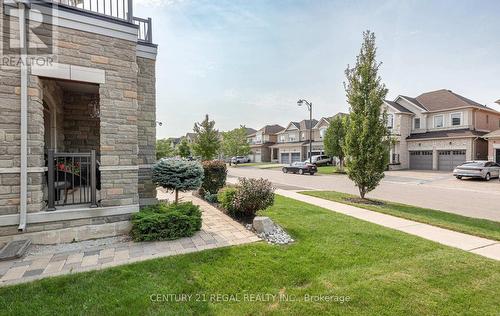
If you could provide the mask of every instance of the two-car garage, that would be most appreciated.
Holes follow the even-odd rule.
[[[437,169],[444,171],[451,171],[457,166],[461,164],[466,161],[466,150],[438,150],[437,153],[438,157],[437,162]],[[410,169],[419,170],[433,170],[433,150],[420,150],[418,151],[410,151]]]

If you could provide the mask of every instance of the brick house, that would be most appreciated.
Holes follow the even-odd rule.
[[[29,238],[36,243],[56,243],[116,235],[128,231],[130,215],[142,206],[156,202],[156,192],[151,180],[151,166],[155,160],[155,63],[157,48],[151,37],[151,19],[134,18],[131,1],[105,0],[97,7],[86,1],[63,2],[55,1],[21,2],[12,0],[1,2],[0,11],[3,40],[3,55],[22,60],[28,56],[34,56],[43,63],[1,64],[0,69],[0,106],[2,115],[0,121],[0,241]],[[6,51],[5,46],[8,41],[20,43],[18,50]],[[51,48],[42,52],[38,47]]]
[[[273,125],[267,125],[263,127],[257,131],[250,133],[247,137],[248,142],[250,145],[251,153],[249,157],[252,162],[265,162],[278,161],[278,149],[274,148],[272,150],[271,146],[277,143],[277,133],[285,129],[282,126],[275,124]]]
[[[459,164],[467,160],[480,159],[487,159],[488,155],[487,143],[482,137],[486,134],[498,128],[500,123],[500,113],[490,108],[448,90],[443,89],[421,94],[415,98],[400,95],[393,101],[385,100],[383,105],[388,114],[388,127],[390,128],[392,141],[390,151],[390,160],[389,169],[451,170]]]

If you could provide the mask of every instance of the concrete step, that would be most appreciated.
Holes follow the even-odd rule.
[[[0,261],[5,261],[14,259],[22,257],[24,255],[28,248],[31,243],[31,240],[27,239],[23,240],[16,240],[8,242],[0,251]]]

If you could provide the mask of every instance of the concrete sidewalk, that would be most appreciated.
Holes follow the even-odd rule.
[[[276,193],[280,195],[304,202],[366,221],[414,235],[446,245],[457,248],[493,259],[500,260],[500,242],[466,234],[421,223],[360,208],[336,202],[301,194],[290,190],[277,189]]]

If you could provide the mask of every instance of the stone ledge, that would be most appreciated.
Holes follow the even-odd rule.
[[[0,242],[7,242],[13,240],[30,239],[33,244],[50,244],[69,243],[75,241],[79,241],[102,238],[128,234],[131,228],[131,221],[121,221],[117,222],[95,225],[88,225],[68,228],[55,230],[36,232],[0,237]]]
[[[90,208],[82,208],[50,211],[52,212],[45,211],[32,213],[27,213],[27,224],[43,223],[61,221],[106,216],[128,214],[140,211],[139,210],[139,205],[135,204],[133,205]],[[0,226],[10,226],[19,224],[19,214],[12,214],[8,215],[0,216]]]

